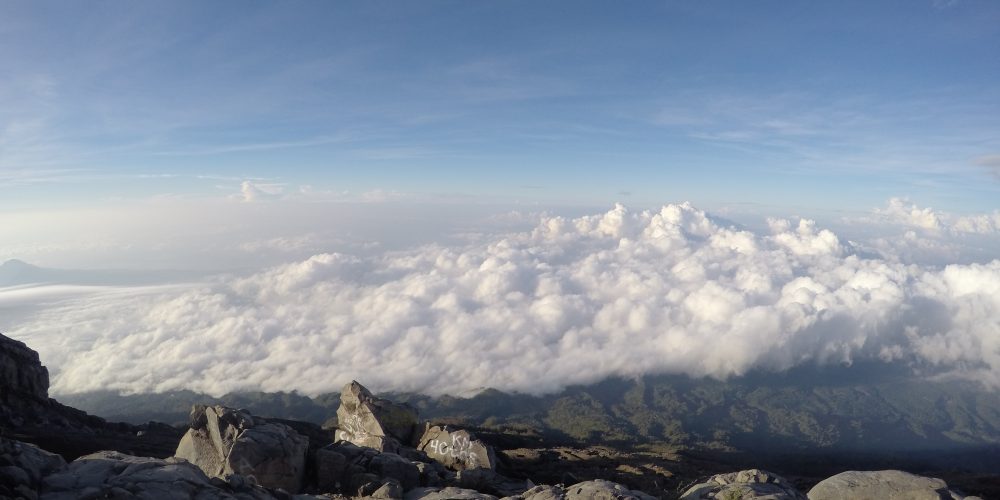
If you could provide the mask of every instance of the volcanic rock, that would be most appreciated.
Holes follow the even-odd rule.
[[[222,478],[235,473],[250,477],[260,485],[270,488],[280,488],[293,493],[301,489],[304,477],[308,438],[302,436],[286,425],[252,417],[248,412],[219,406],[208,407],[199,405],[192,408],[191,427],[178,444],[175,456],[190,461],[210,476]]]
[[[428,425],[421,438],[417,448],[425,453],[431,458],[454,470],[477,469],[481,468],[490,469],[495,469],[497,460],[493,448],[476,439],[472,433],[464,430],[449,430],[447,426],[432,426]]]
[[[63,471],[47,476],[43,483],[43,498],[54,500],[70,500],[82,498],[129,498],[184,499],[196,498],[209,500],[220,499],[267,500],[275,498],[265,490],[237,480],[228,482],[207,477],[202,470],[192,464],[177,458],[159,459],[131,456],[110,450],[78,458]]]
[[[582,482],[567,487],[543,485],[535,487],[519,495],[504,498],[504,500],[655,500],[657,499],[640,491],[630,490],[619,484],[600,479]]]
[[[681,495],[680,500],[701,500],[727,498],[781,500],[807,500],[806,496],[797,490],[785,479],[775,474],[766,471],[755,469],[716,475],[701,483],[694,485]]]
[[[421,488],[417,488],[407,492],[404,497],[404,500],[497,500],[497,497],[479,492],[475,490],[452,487],[438,488],[440,487],[425,487]]]
[[[885,470],[881,471],[847,471],[828,478],[815,485],[808,493],[809,500],[831,500],[835,499],[854,500],[870,499],[891,500],[921,500],[972,499],[978,497],[967,497],[948,488],[947,484],[941,479],[920,476],[897,470]]]
[[[33,445],[0,437],[0,498],[36,498],[44,476],[63,470],[67,466],[62,457],[42,450]]]
[[[399,404],[373,396],[367,389],[354,380],[343,388],[341,395],[341,404],[337,411],[338,429],[335,436],[337,440],[348,441],[357,445],[382,451],[395,452],[401,448],[403,443],[410,443],[418,422],[417,411],[408,405]]]

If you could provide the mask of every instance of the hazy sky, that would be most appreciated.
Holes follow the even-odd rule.
[[[181,2],[0,1],[0,260],[19,259],[50,268],[190,271],[144,275],[50,270],[37,274],[19,263],[0,267],[0,330],[38,349],[59,393],[105,388],[139,391],[191,388],[218,393],[235,389],[327,391],[355,377],[377,389],[456,391],[486,384],[540,392],[607,376],[670,372],[722,377],[807,363],[876,361],[908,364],[921,373],[956,375],[1000,388],[1000,3],[986,0],[804,1],[516,2],[258,2],[241,0]]]
[[[422,197],[608,206],[616,201],[644,204],[689,200],[700,204],[753,203],[811,209],[869,209],[896,195],[954,212],[993,211],[1000,192],[1000,4],[984,0],[903,0],[823,2],[320,2],[2,2],[0,14],[0,208],[92,207],[113,202],[158,197],[221,197],[240,193],[243,180],[256,183],[266,193],[394,193]]]

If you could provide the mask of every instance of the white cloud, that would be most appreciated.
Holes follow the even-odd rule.
[[[939,214],[929,207],[919,208],[914,204],[910,204],[908,200],[897,198],[891,198],[887,203],[886,208],[875,208],[874,213],[889,222],[915,227],[927,230],[939,230],[943,227]]]
[[[275,199],[281,196],[284,190],[284,186],[280,184],[253,182],[245,179],[241,184],[240,193],[241,200],[245,202],[253,202],[271,199]]]
[[[892,259],[860,258],[835,234],[808,221],[771,221],[771,233],[762,235],[718,225],[700,211],[686,204],[635,213],[619,205],[606,213],[576,218],[544,217],[534,229],[459,247],[434,245],[373,256],[322,254],[250,275],[187,288],[141,289],[64,301],[8,331],[35,347],[53,370],[53,392],[64,393],[100,389],[147,391],[187,388],[216,394],[239,389],[332,391],[354,377],[376,388],[456,393],[472,387],[490,386],[537,393],[620,374],[674,373],[726,377],[757,368],[781,370],[804,363],[837,363],[868,359],[911,363],[977,379],[992,387],[1000,386],[1000,262],[927,268]]]

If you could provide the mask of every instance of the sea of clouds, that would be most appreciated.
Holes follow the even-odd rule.
[[[862,247],[808,220],[768,220],[769,230],[756,233],[720,222],[688,204],[670,204],[657,211],[631,211],[620,205],[605,213],[575,218],[543,216],[534,229],[460,244],[420,246],[409,250],[364,254],[323,253],[251,274],[192,285],[101,290],[42,309],[6,333],[29,343],[53,370],[53,394],[113,389],[128,392],[152,392],[185,388],[217,395],[237,390],[296,390],[309,394],[335,391],[355,378],[374,389],[453,394],[482,386],[537,394],[613,376],[672,373],[725,378],[757,369],[780,371],[797,365],[876,361],[907,364],[926,372],[974,379],[993,389],[1000,386],[1000,260],[948,265],[917,264],[901,250],[931,241],[947,245],[949,231],[986,231],[1000,225],[1000,219],[946,221],[894,199],[876,216],[914,227],[901,237]]]

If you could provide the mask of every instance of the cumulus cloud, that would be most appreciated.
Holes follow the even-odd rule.
[[[850,363],[860,360],[883,360],[973,378],[991,387],[1000,386],[1000,262],[927,268],[897,260],[860,257],[849,243],[811,221],[772,220],[762,235],[720,224],[687,203],[635,213],[620,205],[605,213],[574,218],[544,216],[533,229],[460,246],[434,245],[373,256],[322,254],[246,276],[186,288],[140,289],[67,301],[8,332],[36,347],[53,370],[53,392],[66,393],[102,389],[142,392],[185,388],[217,394],[235,390],[297,390],[311,394],[336,390],[353,377],[375,388],[451,394],[483,386],[537,393],[610,377],[671,372],[725,378],[757,369],[780,370],[807,363]]]
[[[880,235],[858,246],[880,254],[885,259],[909,262],[940,263],[968,262],[981,259],[985,256],[995,257],[1000,250],[996,236],[1000,234],[1000,211],[961,215],[919,206],[903,198],[891,198],[884,207],[875,208],[869,216],[850,221],[879,228]],[[900,234],[892,234],[893,227],[900,229]]]
[[[284,186],[280,184],[253,182],[245,179],[241,184],[239,198],[245,202],[252,202],[275,199],[281,196],[284,190]]]
[[[910,226],[922,229],[936,231],[942,229],[942,222],[939,214],[929,207],[920,208],[904,199],[894,197],[889,200],[884,208],[875,208],[874,213],[889,222]]]

